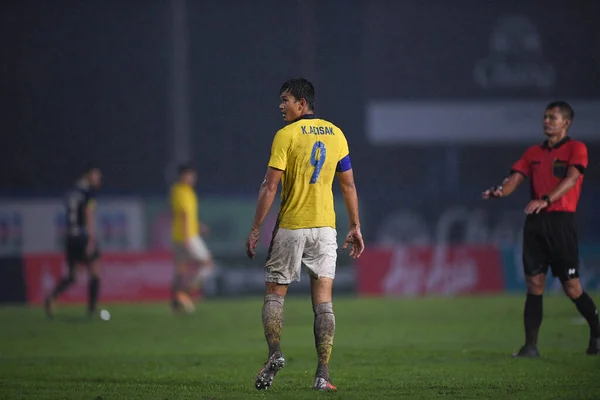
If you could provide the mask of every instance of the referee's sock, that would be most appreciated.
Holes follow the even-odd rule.
[[[594,302],[590,296],[584,291],[581,296],[573,301],[575,304],[577,309],[581,315],[585,318],[588,323],[590,330],[590,338],[600,338],[600,323],[599,318],[598,311]]]
[[[537,347],[537,344],[539,329],[541,325],[543,314],[543,295],[537,295],[529,293],[528,292],[525,304],[524,313],[524,321],[526,341],[526,345],[529,346]]]

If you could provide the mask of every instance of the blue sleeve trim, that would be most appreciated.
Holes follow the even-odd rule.
[[[344,172],[349,170],[352,169],[350,158],[350,157],[351,156],[347,155],[339,161],[336,170],[336,172]]]

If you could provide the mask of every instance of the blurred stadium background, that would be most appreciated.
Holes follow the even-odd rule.
[[[524,186],[509,200],[485,203],[479,200],[480,191],[500,181],[527,146],[542,141],[541,114],[546,103],[556,98],[571,101],[577,113],[571,135],[588,143],[590,160],[580,208],[582,254],[586,287],[600,289],[600,212],[597,206],[600,171],[594,155],[600,152],[600,29],[594,22],[600,7],[594,2],[547,5],[534,1],[475,2],[308,1],[178,1],[132,2],[66,2],[12,1],[2,5],[2,155],[0,211],[0,251],[4,273],[18,279],[17,269],[26,269],[24,285],[3,277],[3,301],[37,301],[59,274],[62,225],[60,197],[76,178],[79,168],[91,159],[105,171],[98,218],[105,257],[103,299],[155,299],[165,296],[170,274],[167,192],[177,163],[190,159],[199,169],[200,215],[213,228],[208,240],[222,271],[211,295],[260,294],[263,287],[261,265],[244,260],[243,244],[252,220],[257,189],[263,177],[274,133],[282,124],[278,110],[278,89],[285,78],[303,75],[313,80],[317,90],[317,113],[341,126],[349,137],[359,192],[365,236],[369,250],[358,264],[341,257],[337,292],[398,295],[445,294],[523,290],[519,259],[521,230],[528,191]],[[341,200],[337,206],[340,238],[347,228],[345,209]],[[263,228],[262,252],[266,251],[273,219]]]
[[[542,141],[542,111],[547,102],[561,98],[572,103],[577,114],[570,135],[587,143],[590,157],[579,211],[583,284],[590,290],[600,290],[600,170],[597,156],[600,152],[600,4],[596,1],[547,2],[539,0],[507,0],[500,2],[466,0],[388,1],[384,0],[220,1],[4,1],[0,7],[0,144],[0,303],[38,304],[63,270],[61,197],[86,161],[99,163],[105,178],[99,198],[98,224],[104,257],[101,301],[161,301],[168,298],[171,274],[169,213],[166,195],[179,162],[191,160],[199,170],[200,217],[212,228],[207,240],[220,268],[208,297],[261,296],[263,287],[262,257],[251,263],[244,256],[244,242],[253,217],[257,190],[265,171],[273,135],[282,124],[278,109],[278,90],[283,80],[302,75],[314,81],[317,95],[316,112],[340,126],[348,136],[359,193],[364,236],[368,250],[357,263],[341,253],[335,293],[356,296],[398,297],[522,293],[524,286],[520,261],[521,232],[528,189],[524,186],[508,200],[484,203],[479,199],[481,191],[501,180],[528,145]],[[77,303],[85,300],[86,281],[82,279],[62,300]],[[342,198],[337,197],[339,239],[348,229]],[[264,226],[260,251],[265,256],[274,214]],[[306,292],[308,281],[292,287],[295,293]]]

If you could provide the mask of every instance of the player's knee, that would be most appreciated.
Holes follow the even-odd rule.
[[[311,277],[311,294],[313,305],[324,303],[332,303],[332,293],[333,279],[321,277],[322,278],[315,278]]]
[[[89,272],[90,278],[97,279],[99,278],[99,272],[97,267],[93,266],[91,266]]]
[[[287,293],[288,285],[279,284],[272,282],[266,282],[266,286],[265,291],[266,291],[266,295],[276,295],[281,296],[283,299]]]
[[[535,295],[541,295],[544,293],[546,277],[544,274],[540,274],[532,276],[527,276],[526,279],[527,289],[528,293]]]
[[[563,289],[565,293],[570,299],[575,300],[579,298],[582,295],[583,291],[579,279],[573,279],[563,282]]]
[[[73,283],[76,281],[76,273],[75,268],[70,268],[68,273],[65,278],[65,280],[68,284],[72,284]]]
[[[212,259],[203,259],[203,260],[197,262],[199,268],[208,270],[212,270],[214,265]]]
[[[71,285],[76,282],[76,278],[74,274],[70,273],[64,279],[64,280],[67,285]]]
[[[187,270],[187,265],[184,263],[179,263],[175,265],[174,271],[174,275],[177,276],[183,276],[186,274]]]

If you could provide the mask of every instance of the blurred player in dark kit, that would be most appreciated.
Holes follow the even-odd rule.
[[[98,266],[98,262],[100,255],[95,227],[96,193],[102,182],[102,173],[96,165],[90,165],[85,168],[81,177],[66,194],[65,199],[66,223],[65,256],[68,269],[68,273],[58,284],[52,293],[45,298],[45,310],[48,317],[54,317],[54,302],[57,297],[71,286],[76,280],[77,267],[82,265],[88,268],[89,277],[87,313],[91,316],[96,312],[100,284]]]

